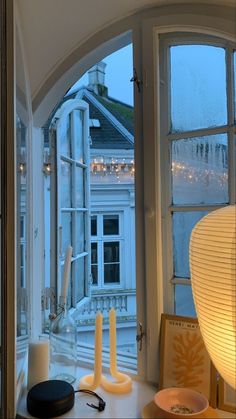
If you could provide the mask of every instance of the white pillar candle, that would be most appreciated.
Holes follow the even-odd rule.
[[[64,301],[65,303],[66,301],[68,288],[69,282],[70,270],[71,266],[72,248],[71,246],[68,246],[65,259],[64,266],[63,277],[61,289],[61,296]]]
[[[49,364],[49,342],[45,340],[46,341],[40,340],[33,340],[29,342],[28,359],[28,389],[29,389],[36,384],[43,381],[48,380]]]

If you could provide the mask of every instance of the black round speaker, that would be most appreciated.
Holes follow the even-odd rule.
[[[32,416],[40,418],[49,418],[62,415],[70,410],[74,405],[74,388],[68,383],[64,381],[58,380],[47,380],[39,383],[32,387],[28,393],[27,398],[27,407],[28,411]]]

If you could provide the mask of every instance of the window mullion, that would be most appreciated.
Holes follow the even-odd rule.
[[[228,119],[229,128],[228,137],[228,145],[229,167],[229,200],[230,204],[234,204],[236,201],[236,148],[235,143],[236,139],[234,117],[235,113],[234,92],[234,84],[235,82],[233,73],[234,69],[233,56],[233,47],[227,47],[226,52],[227,77],[227,97]]]
[[[192,138],[213,135],[225,133],[228,131],[229,127],[226,125],[223,126],[206,128],[199,129],[190,131],[186,131],[170,133],[168,135],[168,140],[172,141],[181,140],[187,138]]]

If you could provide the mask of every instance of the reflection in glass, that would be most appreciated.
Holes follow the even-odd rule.
[[[119,216],[117,215],[104,215],[103,218],[103,234],[106,235],[118,235],[119,233]]]
[[[61,187],[60,191],[61,197],[61,207],[64,208],[71,208],[71,164],[64,161],[61,161]]]
[[[234,66],[234,114],[235,112],[234,118],[235,116],[235,123],[236,121],[236,53],[235,51],[233,55],[234,59],[233,58]]]
[[[68,157],[71,157],[71,115],[64,119],[61,119],[60,122],[60,130],[58,131],[59,135],[60,151],[61,155],[64,155]]]
[[[75,288],[75,300],[72,305],[75,305],[76,301],[80,301],[84,296],[85,290],[85,271],[86,261],[86,257],[84,258],[80,258],[76,260],[72,263],[72,267],[74,270],[75,274],[75,280],[73,285]]]
[[[91,243],[91,267],[92,279],[92,283],[93,285],[97,285],[98,283],[98,262],[97,247],[97,243]]]
[[[76,197],[76,201],[75,206],[78,207],[84,207],[84,169],[80,168],[81,167],[76,167],[75,178],[75,185]]]
[[[84,223],[85,222],[84,217],[85,219],[84,213],[79,212],[79,213],[76,214],[76,230],[75,243],[76,247],[75,251],[76,253],[80,253],[84,252],[85,239],[84,238],[85,234],[85,230]]]
[[[226,134],[222,134],[195,138],[191,138],[180,140],[172,141],[172,170],[173,200],[173,204],[202,204],[227,203],[229,199],[228,194],[228,146]]]
[[[119,252],[119,248],[120,244],[117,240],[117,242],[105,242],[104,245],[104,283],[118,283],[120,280],[120,267],[119,258],[120,260]]]
[[[72,241],[71,240],[71,226],[72,218],[71,213],[69,213],[63,212],[61,216],[61,228],[62,226],[61,235],[61,249],[62,257],[65,257],[66,251],[69,245],[71,245]]]
[[[17,304],[17,337],[28,335],[28,327],[27,323],[28,319],[27,310],[27,274],[27,220],[27,204],[26,200],[27,194],[27,158],[26,135],[26,128],[22,120],[17,115],[16,128],[17,166]]]
[[[173,225],[173,244],[174,266],[174,276],[182,278],[190,278],[189,261],[189,243],[191,232],[196,223],[204,216],[208,213],[205,210],[200,212],[175,212],[172,219]]]
[[[96,236],[97,234],[97,216],[91,216],[91,235]]]
[[[180,46],[174,46],[170,48],[171,72],[171,119],[172,123],[171,130],[173,132],[184,131],[224,125],[227,123],[226,77],[226,70],[225,49],[207,45],[182,45]]]
[[[194,303],[193,299],[191,286],[185,285],[181,285],[177,284],[179,285],[175,285],[175,314],[178,315],[192,317],[196,317],[196,315]]]
[[[72,112],[75,116],[74,120],[75,126],[74,130],[75,134],[75,154],[73,157],[73,158],[81,163],[84,163],[84,156],[83,137],[83,111],[77,110],[76,110]]]

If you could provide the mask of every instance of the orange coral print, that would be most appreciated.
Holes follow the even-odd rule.
[[[201,377],[204,371],[204,356],[202,353],[204,346],[201,336],[196,333],[192,333],[190,334],[188,330],[185,334],[178,334],[174,336],[173,345],[174,353],[173,362],[176,370],[172,371],[177,383],[181,387],[196,387],[203,382]]]

